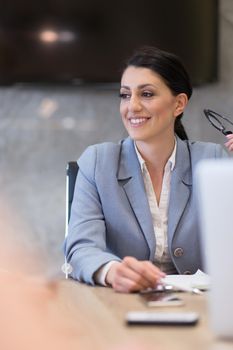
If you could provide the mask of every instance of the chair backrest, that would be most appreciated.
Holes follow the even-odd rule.
[[[73,199],[75,184],[78,171],[78,165],[76,161],[71,161],[67,163],[66,174],[66,231],[65,236],[67,236],[68,232],[68,225],[70,217],[71,207]]]
[[[71,207],[73,199],[75,184],[78,171],[78,165],[76,161],[71,161],[67,163],[66,172],[66,203],[65,234],[65,238],[68,234],[68,226],[70,217]],[[62,271],[65,275],[66,280],[72,271],[72,267],[67,261],[66,257],[65,255],[64,262],[64,263],[61,268]]]

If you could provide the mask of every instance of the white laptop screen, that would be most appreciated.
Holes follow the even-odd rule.
[[[196,170],[195,177],[196,194],[198,199],[200,223],[202,235],[202,245],[203,257],[206,268],[206,272],[210,274],[211,280],[211,289],[209,297],[210,320],[212,328],[216,335],[223,337],[233,337],[233,242],[233,159],[227,159],[225,160],[208,160],[200,162]]]

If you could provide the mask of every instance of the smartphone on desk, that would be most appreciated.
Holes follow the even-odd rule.
[[[132,312],[128,312],[126,315],[125,321],[126,321],[128,325],[159,325],[166,326],[166,325],[170,326],[174,325],[185,326],[191,326],[197,324],[198,320],[199,320],[199,316],[197,313],[193,312],[183,312],[179,313],[177,312],[173,313],[169,312],[170,313],[158,312],[133,311]]]
[[[149,292],[145,293],[140,293],[140,298],[145,302],[147,306],[153,307],[157,307],[176,306],[180,306],[184,305],[184,301],[179,297],[175,294],[170,292]]]

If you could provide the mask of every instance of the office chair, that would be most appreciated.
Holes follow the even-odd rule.
[[[67,163],[66,172],[66,237],[68,233],[68,225],[70,217],[71,207],[71,206],[73,199],[74,189],[77,175],[78,171],[78,165],[76,161],[71,161]]]
[[[65,228],[65,238],[67,237],[68,233],[68,226],[70,218],[71,208],[72,203],[73,199],[75,184],[78,171],[78,165],[76,161],[71,161],[67,163],[66,172],[66,207]],[[65,261],[63,265],[62,266],[62,270],[65,274],[66,279],[68,278],[68,274],[72,272],[72,268],[70,264],[67,261],[65,256]]]

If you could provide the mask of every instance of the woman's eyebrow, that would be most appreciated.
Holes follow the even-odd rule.
[[[146,87],[157,87],[155,85],[150,83],[145,83],[147,84],[141,84],[137,86],[137,88],[142,89]],[[130,90],[130,87],[125,85],[122,85],[121,88],[123,88],[127,90]]]

